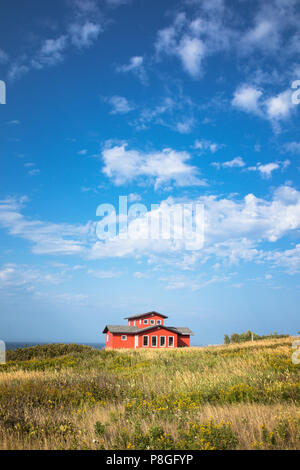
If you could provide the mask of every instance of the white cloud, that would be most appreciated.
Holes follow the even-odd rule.
[[[204,140],[196,140],[193,147],[194,149],[202,151],[209,151],[212,153],[216,153],[219,149],[223,147],[223,144],[218,144],[209,140],[208,140],[202,139]]]
[[[187,134],[191,132],[195,124],[195,122],[193,118],[188,118],[183,121],[179,122],[178,121],[175,125],[176,130],[180,133],[183,134]]]
[[[279,239],[300,229],[300,192],[289,186],[280,186],[266,199],[258,198],[251,193],[241,199],[211,196],[202,196],[189,202],[203,204],[205,209],[205,239],[204,244],[195,245],[193,251],[186,251],[186,245],[179,240],[162,239],[154,240],[142,237],[124,240],[113,237],[106,242],[99,241],[95,236],[96,224],[91,222],[83,225],[58,224],[31,219],[22,215],[22,208],[26,200],[7,199],[0,202],[0,223],[11,235],[30,241],[34,254],[63,255],[75,255],[91,259],[99,259],[107,257],[146,257],[152,263],[164,264],[170,263],[187,270],[196,269],[211,259],[220,272],[220,265],[226,263],[233,264],[241,261],[250,262],[269,263],[275,267],[287,267],[290,263],[294,272],[299,268],[299,246],[279,252],[278,247],[273,251],[263,251],[262,246],[267,242],[275,244]],[[162,202],[157,210],[165,214],[171,210],[178,201],[172,197]],[[0,282],[6,282],[14,275],[11,266],[6,266],[0,273]],[[142,233],[144,220],[138,218],[130,222],[133,233]],[[117,275],[115,271],[93,270],[89,273],[100,278]],[[179,230],[176,224],[174,230]],[[149,210],[147,216],[152,215]]]
[[[290,164],[290,160],[284,160],[286,161],[272,162],[265,164],[259,163],[258,162],[256,166],[248,167],[249,172],[250,171],[256,171],[260,172],[261,176],[266,177],[264,178],[269,178],[272,176],[272,172],[279,169],[285,170]]]
[[[142,200],[142,198],[139,194],[135,193],[130,193],[128,196],[128,201],[131,202],[137,202]]]
[[[205,238],[204,245],[194,246],[194,251],[186,251],[185,244],[173,240],[161,239],[155,241],[145,238],[121,240],[115,237],[104,243],[99,241],[94,244],[89,255],[93,259],[109,257],[126,257],[131,256],[138,257],[143,256],[148,258],[159,265],[174,263],[182,269],[195,269],[205,263],[211,258],[219,263],[237,264],[241,261],[248,262],[255,261],[260,263],[269,261],[273,252],[264,252],[261,248],[261,244],[268,242],[274,243],[281,238],[295,230],[300,229],[300,192],[288,186],[281,186],[275,190],[271,199],[262,199],[250,194],[239,200],[209,196],[204,196],[193,201],[204,205],[205,211]],[[177,200],[169,198],[160,204],[159,210],[163,213],[171,209]],[[133,230],[138,230],[142,234],[141,229],[144,225],[144,220],[138,219],[133,222]],[[185,255],[189,252],[190,262]],[[150,210],[146,216],[151,215]]]
[[[127,72],[135,70],[140,68],[143,64],[143,57],[141,56],[135,56],[130,58],[129,64],[117,67],[117,70],[121,72]]]
[[[267,252],[264,256],[266,260],[271,262],[274,267],[281,267],[286,269],[288,273],[293,274],[300,272],[300,244],[297,244],[295,248],[285,250],[281,251]]]
[[[203,60],[207,57],[219,51],[227,49],[230,41],[231,31],[224,26],[223,17],[224,9],[218,8],[208,8],[202,4],[202,12],[197,16],[188,20],[186,13],[181,13],[177,14],[171,26],[158,31],[157,38],[155,46],[158,59],[163,54],[177,57],[181,62],[183,69],[193,78],[197,78],[202,74],[203,64]]]
[[[107,100],[112,107],[111,115],[112,114],[125,114],[133,110],[134,106],[128,102],[126,98],[121,96],[115,95],[108,99]]]
[[[291,94],[292,96],[292,90],[287,90],[275,96],[267,99],[265,103],[267,115],[270,120],[285,119],[289,116],[293,107],[292,99]]]
[[[193,38],[186,36],[181,39],[181,40],[177,48],[177,52],[182,62],[184,68],[193,78],[197,78],[201,72],[201,67],[202,61],[205,55],[205,48],[204,44],[201,40],[197,38]]]
[[[73,45],[79,48],[88,47],[92,45],[98,38],[99,35],[102,30],[102,26],[98,23],[95,23],[90,21],[86,21],[82,24],[78,23],[74,23],[70,25],[69,30],[70,40]]]
[[[30,54],[24,54],[10,64],[7,77],[11,80],[15,80],[27,73],[32,69],[41,69],[61,63],[65,58],[67,53],[72,46],[80,49],[91,46],[97,40],[99,35],[103,30],[101,22],[101,14],[97,3],[92,0],[75,0],[72,4],[72,15],[71,20],[63,33],[55,38],[49,38],[42,41],[36,52]]]
[[[24,217],[21,211],[27,199],[23,198],[18,200],[14,198],[8,198],[0,201],[0,225],[8,230],[11,235],[20,237],[28,241],[32,244],[32,251],[36,254],[65,255],[75,254],[79,255],[84,253],[87,248],[87,241],[92,235],[92,229],[95,224],[89,223],[85,225],[58,224],[49,222],[45,222]]]
[[[7,124],[10,125],[19,125],[22,123],[18,120],[10,120],[12,121],[8,121]]]
[[[63,279],[62,273],[50,273],[44,270],[43,270],[25,265],[18,265],[13,263],[9,263],[4,265],[0,267],[0,289],[16,288],[20,289],[21,288],[31,292],[35,289],[38,284],[59,284]]]
[[[300,154],[300,142],[293,141],[293,142],[286,143],[284,146],[284,149],[289,152],[297,154]]]
[[[7,75],[9,80],[13,81],[18,79],[22,76],[26,74],[30,69],[29,66],[26,65],[20,62],[14,62],[16,63],[12,63],[8,71],[8,73]]]
[[[128,64],[123,65],[119,66],[116,68],[117,72],[127,73],[130,72],[134,73],[141,81],[143,84],[147,84],[147,75],[144,66],[144,58],[141,56],[134,56],[132,57],[131,57]]]
[[[263,98],[263,92],[259,89],[247,84],[242,84],[235,92],[231,105],[247,113],[252,113],[270,121],[276,133],[279,129],[279,121],[287,119],[290,115],[294,106],[292,102],[292,90],[286,90],[274,96],[270,96],[266,98]]]
[[[242,157],[238,156],[240,157],[236,157],[232,160],[221,163],[219,162],[214,162],[211,164],[219,169],[222,167],[223,168],[241,168],[245,166],[246,165]]]
[[[36,168],[33,169],[28,171],[28,175],[31,176],[35,176],[39,174],[40,172],[40,170]]]
[[[119,277],[124,273],[110,270],[97,270],[91,269],[86,272],[94,277],[100,279],[110,279]]]
[[[126,184],[142,177],[147,178],[154,183],[155,188],[162,186],[173,184],[177,186],[200,185],[205,184],[197,177],[197,169],[187,163],[190,159],[190,155],[186,152],[180,152],[170,149],[166,149],[156,152],[143,153],[136,150],[127,150],[127,144],[104,149],[102,153],[104,164],[103,173],[113,181],[117,185]]]
[[[0,48],[0,64],[4,64],[8,62],[9,58],[7,53]]]
[[[263,18],[258,18],[254,27],[245,33],[241,40],[239,45],[239,49],[242,53],[247,54],[252,52],[254,48],[259,49],[264,52],[274,52],[278,49],[279,43],[279,36],[278,25],[276,21]]]
[[[130,3],[131,0],[105,0],[107,4],[111,6],[116,6],[114,7],[125,4]]]
[[[88,151],[87,149],[83,149],[77,152],[79,156],[80,155],[86,155]]]
[[[134,275],[135,278],[140,279],[149,278],[149,275],[146,273],[139,272],[135,272]]]
[[[251,112],[257,114],[261,114],[259,102],[263,92],[251,86],[247,85],[243,85],[237,89],[234,94],[234,97],[232,101],[232,105],[242,110],[247,112]]]
[[[152,108],[148,107],[143,109],[139,117],[132,122],[137,130],[146,129],[151,124],[162,125],[182,134],[187,134],[191,132],[196,123],[194,116],[194,110],[195,106],[191,99],[180,92],[180,93],[174,96],[167,96],[160,99],[160,103]]]
[[[64,57],[63,53],[67,46],[67,36],[63,35],[55,39],[49,39],[45,40],[40,49],[37,55],[32,59],[31,64],[35,68],[41,69],[46,66],[53,66],[63,61]]]

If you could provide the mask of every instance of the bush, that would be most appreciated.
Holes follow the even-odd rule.
[[[238,440],[231,427],[231,423],[226,423],[222,422],[218,424],[214,423],[212,420],[203,424],[189,424],[188,429],[179,429],[180,440],[177,449],[194,450],[229,450],[236,449],[238,444]]]

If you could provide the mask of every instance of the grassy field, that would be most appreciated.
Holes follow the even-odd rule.
[[[300,365],[294,365],[291,360],[293,338],[257,341],[253,343],[173,350],[112,351],[98,350],[78,345],[58,345],[40,346],[8,352],[8,363],[0,366],[0,449],[7,449],[213,449],[300,449]]]

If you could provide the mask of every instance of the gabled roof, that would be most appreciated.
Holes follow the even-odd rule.
[[[168,318],[168,317],[164,315],[154,311],[152,311],[150,312],[141,314],[128,317],[125,317],[125,319],[132,320],[140,318],[147,316],[152,316],[156,315],[159,316],[163,318]]]
[[[103,333],[107,333],[108,330],[112,333],[127,334],[140,334],[153,329],[165,329],[171,331],[180,335],[194,335],[194,334],[189,328],[185,327],[172,327],[161,325],[155,325],[149,326],[145,328],[138,328],[137,326],[117,325],[108,325],[104,328]]]

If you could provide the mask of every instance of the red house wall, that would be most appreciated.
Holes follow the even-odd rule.
[[[109,348],[119,349],[124,348],[134,348],[134,335],[130,334],[125,335],[117,333],[110,333],[109,340],[110,341],[106,342],[106,347]],[[125,341],[120,338],[123,336],[127,336],[127,340]]]
[[[156,329],[147,331],[144,333],[139,333],[139,341],[138,346],[139,348],[148,349],[165,349],[167,348],[172,349],[177,347],[178,339],[178,335],[175,333],[170,331],[163,328],[159,328],[161,329]],[[164,347],[160,347],[160,336],[165,336],[166,338],[166,346]],[[151,343],[151,337],[153,336],[157,336],[157,346],[152,348]],[[168,343],[168,337],[173,335],[174,339],[174,346],[169,348]],[[149,343],[148,347],[143,346],[143,336],[148,336],[149,338]]]
[[[158,315],[147,315],[143,317],[135,320],[128,320],[128,325],[133,326],[134,326],[134,321],[136,322],[135,326],[136,326],[139,328],[144,328],[150,326],[150,320],[155,320],[155,324],[156,326],[156,321],[159,320],[161,321],[161,325],[165,324],[164,323],[164,318]],[[143,320],[148,320],[148,324],[146,326],[143,322]]]
[[[179,347],[190,347],[190,336],[185,336],[179,335],[166,329],[162,327],[158,329],[149,330],[145,332],[140,332],[138,335],[138,343],[137,348],[150,349],[171,349]],[[109,349],[135,348],[135,334],[127,334],[127,340],[125,341],[120,338],[125,335],[118,333],[112,333],[108,331],[106,334],[106,348]],[[166,336],[166,346],[160,348],[160,336]],[[151,345],[151,336],[157,336],[157,347]],[[168,339],[170,336],[174,336],[174,346],[168,347]],[[143,346],[143,336],[148,336],[148,346]]]
[[[190,347],[190,336],[184,336],[180,335],[178,339],[178,347]]]

